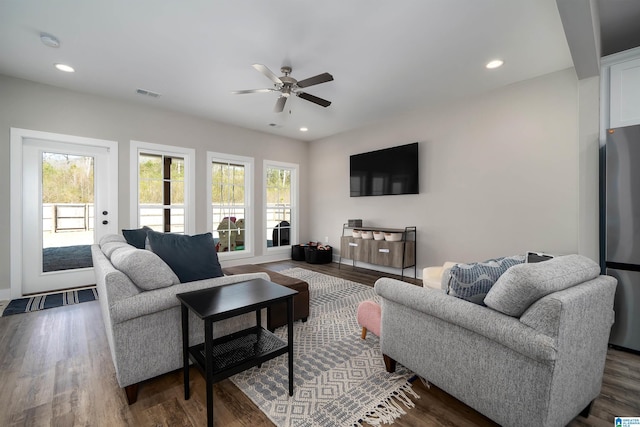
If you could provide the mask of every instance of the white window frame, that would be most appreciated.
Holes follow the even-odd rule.
[[[267,160],[263,160],[263,177],[262,181],[263,191],[263,212],[264,218],[261,237],[266,253],[272,254],[275,253],[290,253],[292,245],[298,243],[299,217],[299,164]],[[287,169],[291,171],[291,217],[290,240],[290,244],[286,246],[282,246],[268,247],[266,236],[267,230],[267,220],[268,216],[267,211],[267,172],[268,168]]]
[[[140,228],[139,219],[139,157],[141,153],[148,154],[180,157],[184,159],[185,174],[184,191],[184,234],[191,235],[195,234],[195,149],[131,140],[130,147],[130,228]]]
[[[254,191],[253,184],[254,158],[215,152],[207,152],[207,229],[213,233],[217,231],[213,229],[212,194],[212,164],[214,161],[222,163],[232,163],[244,165],[245,197],[245,240],[244,244],[245,248],[243,251],[223,252],[216,253],[220,259],[225,260],[249,258],[254,256],[255,226],[253,206],[253,197]]]

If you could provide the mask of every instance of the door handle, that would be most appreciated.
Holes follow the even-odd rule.
[[[103,212],[102,210],[102,215],[107,215],[108,213],[108,211],[104,210]]]
[[[103,225],[107,225],[108,223],[108,221],[107,220],[103,220],[102,223]]]

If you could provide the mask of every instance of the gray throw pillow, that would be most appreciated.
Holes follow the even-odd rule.
[[[116,249],[111,256],[111,261],[114,267],[126,274],[135,285],[144,290],[152,290],[171,286],[179,283],[179,279],[166,263],[151,251],[129,247]]]
[[[471,264],[456,264],[450,269],[446,293],[455,297],[463,299],[476,304],[483,305],[483,301],[485,297],[494,284],[503,273],[513,266],[524,262],[524,256],[516,255],[518,256],[504,257]]]
[[[554,292],[559,291],[598,277],[600,273],[600,268],[598,264],[585,256],[577,255],[560,256],[544,262],[525,264],[514,266],[502,275],[487,294],[484,303],[489,307],[510,316],[519,317],[536,301],[545,296]]]

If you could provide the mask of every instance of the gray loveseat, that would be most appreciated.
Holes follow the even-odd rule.
[[[122,235],[107,235],[98,244],[92,245],[92,255],[101,309],[118,383],[126,391],[128,402],[133,403],[137,400],[138,383],[182,367],[181,309],[176,294],[259,278],[270,280],[266,273],[242,274],[195,281],[187,283],[179,283],[178,278],[160,258],[151,252],[128,245]],[[217,322],[214,329],[214,338],[255,325],[255,314],[250,313]],[[203,322],[190,312],[190,345],[204,342]]]
[[[580,255],[568,255],[541,263],[516,265],[508,269],[491,288],[484,301],[488,308],[446,294],[440,290],[425,288],[387,278],[378,279],[374,288],[382,301],[381,345],[388,371],[394,371],[396,361],[496,422],[505,426],[564,426],[579,414],[587,416],[592,402],[600,392],[610,330],[614,320],[613,301],[617,282],[613,277],[599,275],[599,265]]]

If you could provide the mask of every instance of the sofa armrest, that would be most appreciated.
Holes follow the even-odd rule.
[[[381,278],[375,282],[375,292],[383,298],[382,313],[382,333],[384,337],[385,310],[392,309],[393,304],[385,304],[386,300],[439,319],[474,332],[511,349],[525,356],[538,360],[556,360],[556,340],[521,323],[519,319],[508,316],[488,308],[442,293],[441,291],[420,287],[390,278]],[[411,319],[407,319],[407,325],[411,324]]]
[[[178,284],[164,288],[150,291],[142,292],[136,295],[117,301],[109,307],[112,323],[115,324],[121,323],[131,319],[147,315],[164,310],[179,306],[180,302],[176,297],[177,294],[240,282],[259,278],[269,280],[268,273],[249,273],[230,276],[225,276],[185,283]]]

